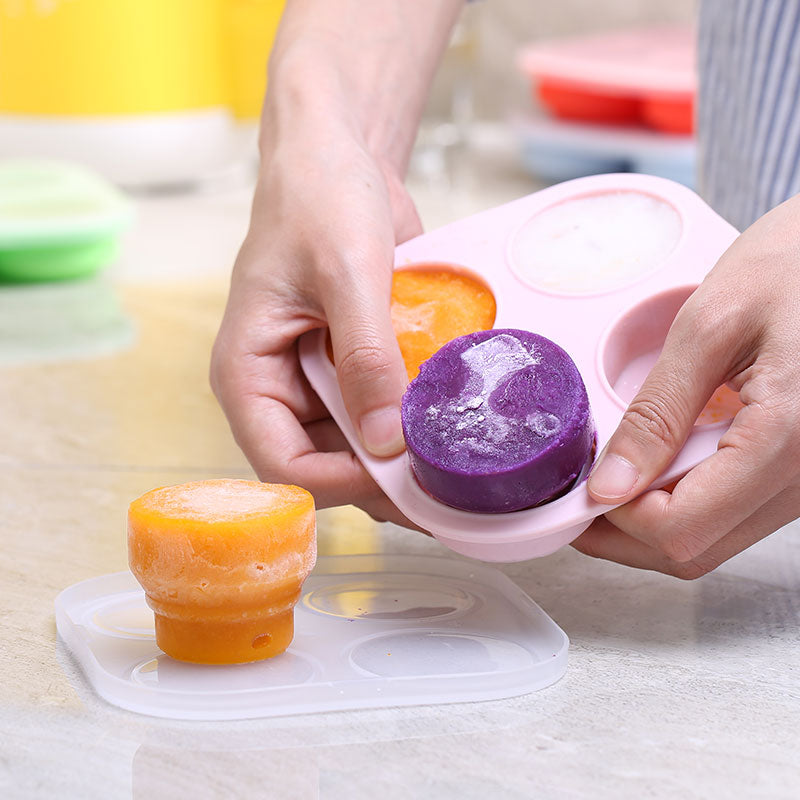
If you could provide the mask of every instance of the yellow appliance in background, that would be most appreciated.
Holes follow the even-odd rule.
[[[273,43],[283,9],[286,0],[224,0],[226,8],[227,38],[230,44],[231,90],[231,106],[237,119],[252,123],[258,121],[266,88],[267,70],[267,59]]]
[[[65,157],[96,168],[113,180],[126,185],[165,184],[196,180],[221,169],[250,152],[237,121],[252,126],[258,115],[266,82],[267,58],[285,0],[0,0],[0,153],[5,156]]]

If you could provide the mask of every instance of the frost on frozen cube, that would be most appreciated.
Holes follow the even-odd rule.
[[[477,332],[452,340],[423,364],[419,375],[408,387],[402,403],[403,427],[412,469],[423,490],[449,506],[474,512],[497,513],[520,510],[548,501],[568,490],[577,480],[592,457],[596,434],[583,381],[569,355],[552,341],[534,333],[510,328]]]

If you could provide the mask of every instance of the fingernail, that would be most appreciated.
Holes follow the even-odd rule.
[[[394,406],[390,406],[367,413],[360,419],[360,431],[362,440],[367,450],[375,456],[389,456],[399,453],[404,447],[404,440],[401,423],[400,410]]]
[[[622,498],[632,491],[639,479],[639,472],[635,465],[621,457],[610,453],[603,456],[590,475],[588,485],[592,494],[611,500]]]

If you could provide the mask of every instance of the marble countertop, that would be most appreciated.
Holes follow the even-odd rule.
[[[251,476],[207,385],[208,354],[225,301],[229,268],[248,221],[250,188],[244,181],[227,181],[192,194],[161,194],[137,198],[137,219],[118,265],[98,279],[63,285],[0,288],[0,513],[2,537],[0,593],[0,797],[9,798],[277,797],[291,800],[381,798],[679,797],[794,798],[800,794],[800,525],[795,522],[699,581],[690,583],[593,560],[567,547],[547,558],[498,567],[544,608],[572,639],[565,678],[540,692],[502,701],[329,713],[236,722],[177,722],[128,713],[98,699],[55,634],[53,602],[58,592],[77,581],[126,568],[125,515],[129,501],[154,486],[211,476]],[[428,228],[533,191],[537,186],[506,164],[442,175],[423,170],[409,184]],[[320,553],[396,552],[457,557],[433,540],[393,526],[376,524],[353,508],[320,512]]]

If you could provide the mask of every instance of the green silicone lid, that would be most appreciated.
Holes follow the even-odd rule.
[[[131,220],[131,206],[120,191],[98,175],[77,165],[65,162],[22,160],[0,160],[0,281],[22,281],[55,280],[88,275],[109,264],[116,257],[119,233]]]

